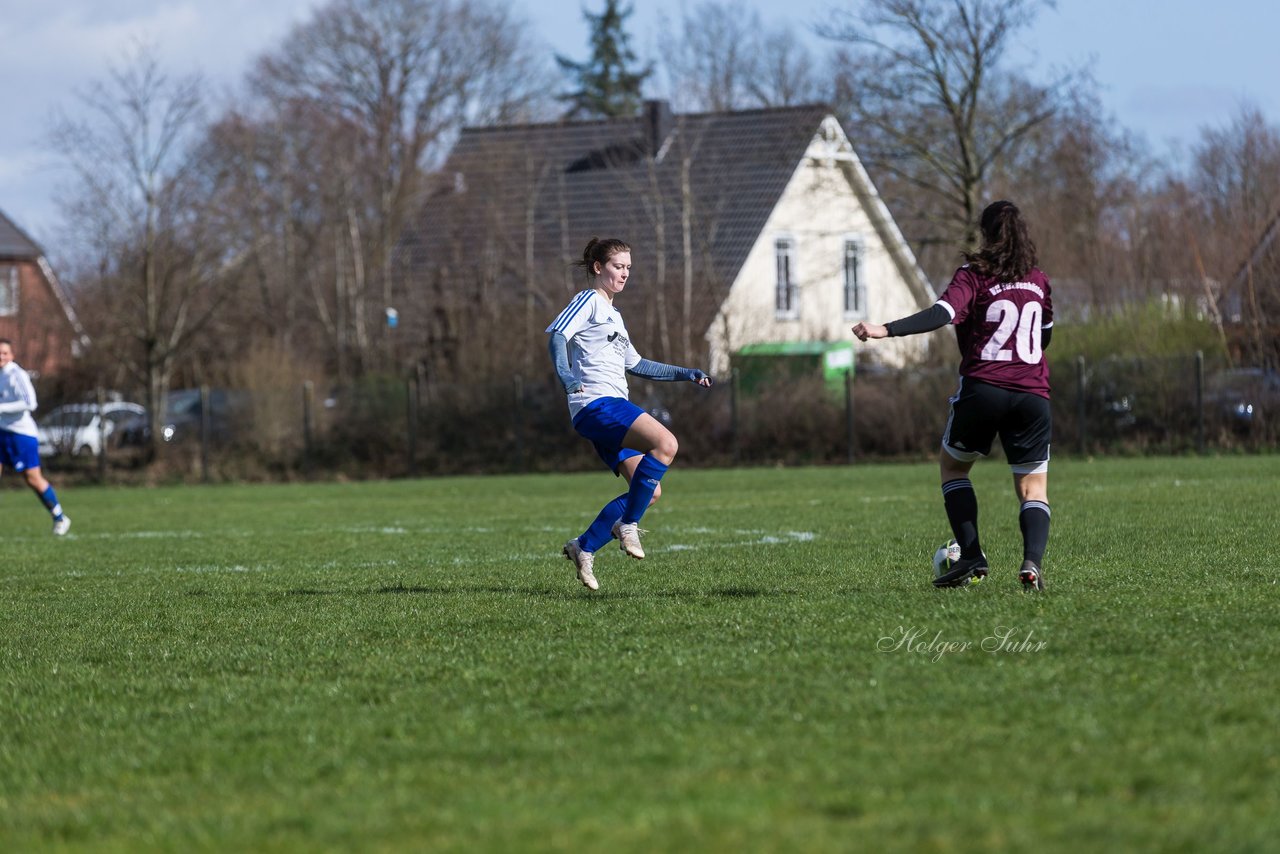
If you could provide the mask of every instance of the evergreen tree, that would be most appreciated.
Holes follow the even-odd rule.
[[[576,88],[557,97],[568,104],[567,117],[602,117],[629,116],[637,113],[642,105],[641,85],[653,73],[652,63],[636,71],[637,58],[630,46],[624,23],[634,9],[623,6],[620,0],[606,0],[604,10],[596,16],[583,9],[591,30],[590,40],[592,55],[586,62],[578,63],[558,54],[556,59],[562,69],[573,77]]]

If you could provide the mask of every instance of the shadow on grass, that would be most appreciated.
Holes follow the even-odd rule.
[[[284,592],[289,596],[393,595],[420,595],[451,596],[484,594],[501,595],[538,596],[555,599],[614,600],[668,598],[681,599],[702,599],[706,598],[747,599],[751,598],[795,595],[794,590],[734,586],[704,590],[616,590],[590,593],[575,588],[557,589],[533,587],[490,585],[419,586],[393,585],[374,589],[354,590],[331,590],[311,588],[294,588]]]

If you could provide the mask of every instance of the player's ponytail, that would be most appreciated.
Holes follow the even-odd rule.
[[[623,252],[631,252],[631,247],[620,239],[612,238],[602,240],[593,236],[584,249],[582,259],[574,262],[573,266],[584,269],[589,278],[595,275],[594,264],[599,263],[603,267],[613,255]]]
[[[981,215],[980,224],[982,244],[978,252],[964,252],[965,260],[981,274],[1006,282],[1021,280],[1037,263],[1036,249],[1029,236],[1027,225],[1016,205],[1008,201],[1001,200],[988,205]]]

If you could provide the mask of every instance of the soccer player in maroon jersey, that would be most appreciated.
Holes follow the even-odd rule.
[[[1019,518],[1025,554],[1018,576],[1025,589],[1044,590],[1043,558],[1050,528],[1047,482],[1051,429],[1049,371],[1044,352],[1050,341],[1053,319],[1049,280],[1036,266],[1036,252],[1019,209],[1009,201],[996,201],[983,210],[980,222],[982,241],[979,251],[965,254],[966,264],[958,269],[936,303],[928,309],[884,325],[861,321],[851,329],[860,341],[923,333],[954,323],[961,357],[959,384],[943,434],[940,464],[943,501],[961,556],[950,571],[933,580],[938,587],[959,587],[984,578],[989,571],[978,533],[978,502],[968,473],[977,458],[988,455],[998,433],[1013,475],[1014,488],[1021,502]]]

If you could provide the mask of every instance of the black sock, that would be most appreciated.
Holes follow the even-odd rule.
[[[1024,541],[1024,560],[1031,560],[1037,567],[1041,566],[1048,539],[1050,526],[1050,509],[1046,502],[1032,500],[1022,504],[1019,517],[1019,521]]]
[[[978,505],[971,481],[967,477],[945,482],[942,488],[945,509],[955,538],[961,549],[961,559],[975,559],[983,556],[979,541],[978,526]]]

